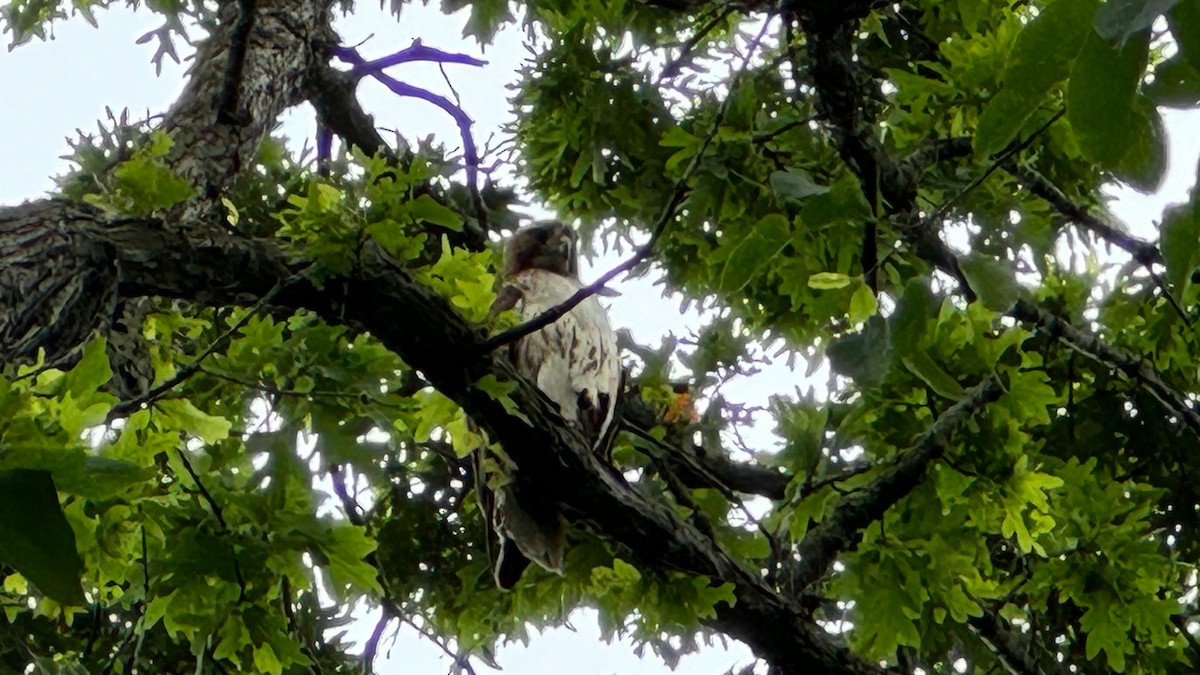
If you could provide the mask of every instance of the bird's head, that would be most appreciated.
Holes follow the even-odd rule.
[[[505,256],[505,277],[510,278],[523,271],[530,269],[541,269],[572,278],[578,279],[578,259],[576,247],[577,236],[573,229],[559,221],[542,221],[523,228],[515,233],[507,244]]]

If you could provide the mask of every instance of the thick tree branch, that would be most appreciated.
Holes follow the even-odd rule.
[[[192,72],[183,93],[168,113],[163,128],[175,142],[169,160],[171,168],[196,188],[199,199],[188,202],[188,210],[215,208],[224,189],[243,168],[251,165],[262,141],[282,111],[303,101],[303,94],[315,68],[325,65],[327,52],[338,40],[331,28],[330,0],[259,0],[254,3],[222,2],[219,21],[213,35],[199,46]]]
[[[275,305],[313,311],[329,321],[365,327],[443,393],[464,407],[504,448],[521,469],[515,477],[562,505],[574,519],[627,548],[638,561],[663,569],[675,569],[734,584],[736,606],[719,608],[711,626],[745,641],[762,656],[789,673],[877,673],[883,671],[859,659],[815,625],[793,598],[779,595],[666,505],[650,500],[627,485],[597,458],[577,431],[567,426],[533,385],[518,376],[510,364],[483,351],[483,332],[463,321],[446,300],[412,278],[374,247],[367,247],[359,270],[351,276],[328,280],[319,288],[302,278],[285,285],[275,296]],[[0,211],[0,254],[32,270],[60,266],[87,270],[93,251],[104,250],[112,263],[94,270],[93,282],[121,298],[156,295],[219,305],[252,301],[295,275],[281,253],[270,244],[213,234],[201,238],[179,232],[166,233],[157,220],[108,219],[97,210],[60,201],[44,201]],[[18,325],[30,324],[30,315],[56,316],[72,330],[44,337],[57,349],[66,349],[104,320],[104,307],[63,296],[51,307],[31,306],[5,288],[3,315]],[[502,404],[472,385],[487,374],[518,383],[511,397],[532,423],[510,415]],[[10,233],[58,233],[82,244],[69,250],[26,247],[21,254],[6,243]],[[6,334],[0,350],[6,359],[19,351]]]

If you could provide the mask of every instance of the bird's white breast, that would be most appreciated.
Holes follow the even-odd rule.
[[[599,441],[612,422],[613,408],[620,384],[620,362],[616,336],[609,323],[606,312],[593,295],[585,299],[559,320],[519,341],[516,346],[517,365],[524,375],[533,379],[541,390],[558,405],[564,418],[577,424],[581,422],[579,405],[581,397],[605,416],[594,441]],[[523,293],[520,308],[523,320],[530,320],[570,298],[582,286],[577,280],[544,270],[532,269],[520,272],[510,281]]]

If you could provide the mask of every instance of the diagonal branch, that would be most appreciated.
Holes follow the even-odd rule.
[[[274,298],[275,307],[311,310],[329,322],[365,328],[446,396],[458,403],[503,447],[520,469],[514,478],[561,504],[572,520],[617,543],[648,568],[679,570],[733,585],[736,604],[718,606],[710,627],[742,640],[785,672],[820,672],[835,675],[881,674],[881,669],[854,656],[849,648],[819,628],[795,598],[779,594],[671,508],[634,490],[597,458],[578,431],[566,425],[533,384],[519,377],[511,364],[482,350],[483,336],[451,307],[448,301],[395,265],[373,244],[364,249],[360,268],[353,274],[326,279],[319,287],[303,276],[280,290]],[[239,303],[264,295],[295,273],[281,251],[268,242],[247,240],[189,228],[168,234],[152,219],[109,219],[98,210],[59,201],[44,200],[0,211],[0,252],[5,251],[5,236],[15,228],[27,232],[59,231],[90,245],[75,250],[24,248],[24,266],[78,265],[70,256],[87,256],[95,246],[110,253],[115,264],[98,270],[96,282],[126,297],[154,295],[216,305]],[[51,309],[82,338],[105,317],[103,309],[64,302]],[[517,385],[509,397],[524,414],[519,416],[473,384],[489,374]],[[0,309],[17,316],[33,311],[0,287]],[[395,321],[402,316],[421,316],[421,322]],[[0,341],[0,353],[6,353],[10,345]],[[68,346],[59,335],[57,347]]]
[[[219,504],[195,471],[185,451],[181,448],[176,448],[177,454],[184,467],[212,512],[223,534],[228,538],[232,534]],[[239,590],[239,603],[245,601],[247,590],[246,583],[238,560],[236,547],[233,542],[229,541],[229,554],[232,567]]]
[[[803,590],[824,577],[839,554],[855,547],[864,529],[881,518],[893,506],[917,487],[931,464],[943,455],[954,433],[964,424],[1001,395],[1001,389],[993,379],[987,378],[967,392],[966,396],[945,411],[907,452],[870,485],[842,499],[831,516],[809,530],[799,547],[800,558],[792,577],[794,589]]]
[[[1150,243],[1120,231],[1089,212],[1086,208],[1074,203],[1047,178],[1032,168],[1011,160],[1002,165],[1005,170],[1023,183],[1031,193],[1040,197],[1069,219],[1104,240],[1128,252],[1139,264],[1149,267],[1155,264],[1163,264],[1163,258],[1157,247]]]
[[[1141,358],[1127,353],[1074,326],[1051,313],[1044,311],[1027,301],[1021,299],[1008,314],[1015,319],[1037,327],[1084,356],[1122,373],[1138,384],[1167,410],[1176,417],[1195,435],[1200,439],[1200,414],[1189,401],[1188,397],[1165,382],[1152,365]]]

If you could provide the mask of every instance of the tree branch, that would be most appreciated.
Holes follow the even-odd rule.
[[[1154,367],[1143,359],[1106,344],[1102,340],[1039,308],[1025,300],[1020,300],[1009,313],[1013,318],[1036,327],[1082,355],[1122,373],[1137,383],[1200,439],[1200,415],[1185,395],[1164,382]]]
[[[857,546],[862,531],[918,486],[931,463],[942,456],[955,432],[989,403],[999,398],[1002,389],[989,377],[974,387],[959,401],[942,413],[915,444],[868,486],[842,499],[831,516],[809,530],[799,546],[799,559],[792,577],[793,588],[803,590],[825,576],[838,555]]]
[[[861,181],[864,196],[874,212],[881,203],[892,216],[902,237],[914,247],[918,256],[956,279],[968,301],[974,301],[975,296],[952,250],[939,238],[937,228],[923,226],[918,213],[916,175],[912,166],[906,166],[891,158],[876,133],[872,113],[878,106],[873,104],[864,83],[868,80],[853,52],[853,42],[857,28],[856,16],[864,15],[871,3],[849,3],[844,7],[816,3],[804,4],[788,2],[786,6],[798,17],[807,37],[806,45],[818,110],[831,125],[841,158]],[[874,264],[868,260],[863,260],[864,274],[872,276]],[[863,237],[872,240],[877,235],[869,222]],[[869,250],[872,241],[865,241],[863,250]]]
[[[1156,246],[1120,231],[1073,202],[1050,181],[1034,169],[1009,160],[1002,166],[1006,171],[1022,182],[1029,191],[1046,201],[1060,213],[1087,230],[1129,253],[1137,263],[1148,267],[1163,263],[1162,255]]]
[[[775,468],[761,465],[734,461],[725,454],[713,454],[695,445],[687,435],[669,428],[666,438],[662,441],[674,451],[664,457],[674,474],[689,488],[725,488],[745,494],[756,494],[775,500],[783,499],[792,476]],[[625,392],[624,409],[624,419],[643,429],[650,429],[662,423],[659,413],[634,389]],[[684,455],[692,460],[685,462]]]
[[[319,288],[303,277],[283,287],[275,297],[276,306],[311,310],[328,321],[363,326],[440,391],[459,404],[504,448],[520,469],[513,478],[559,503],[574,520],[619,543],[645,564],[662,569],[676,569],[733,584],[737,601],[734,607],[719,606],[711,627],[739,638],[786,672],[816,672],[851,675],[883,672],[858,658],[814,624],[794,599],[778,594],[665,504],[651,500],[629,487],[594,455],[578,431],[568,426],[532,384],[520,377],[509,363],[482,350],[483,335],[459,316],[444,298],[415,280],[372,244],[364,250],[360,269],[351,276],[327,279]],[[126,297],[157,295],[220,305],[262,296],[295,273],[271,244],[211,233],[199,238],[185,229],[167,236],[156,219],[108,219],[98,210],[50,200],[0,210],[0,253],[6,252],[7,237],[18,223],[20,231],[58,232],[93,245],[70,250],[25,247],[21,266],[33,268],[84,264],[91,249],[108,250],[114,263],[98,271],[96,282]],[[64,301],[51,309],[82,338],[104,318],[100,308]],[[472,385],[487,374],[518,384],[510,396],[524,417],[511,416],[503,404]],[[0,316],[15,316],[18,322],[35,309],[4,296]],[[420,316],[420,323],[394,320],[399,316]],[[0,354],[13,353],[9,342],[0,342]],[[59,348],[71,346],[59,336]]]

